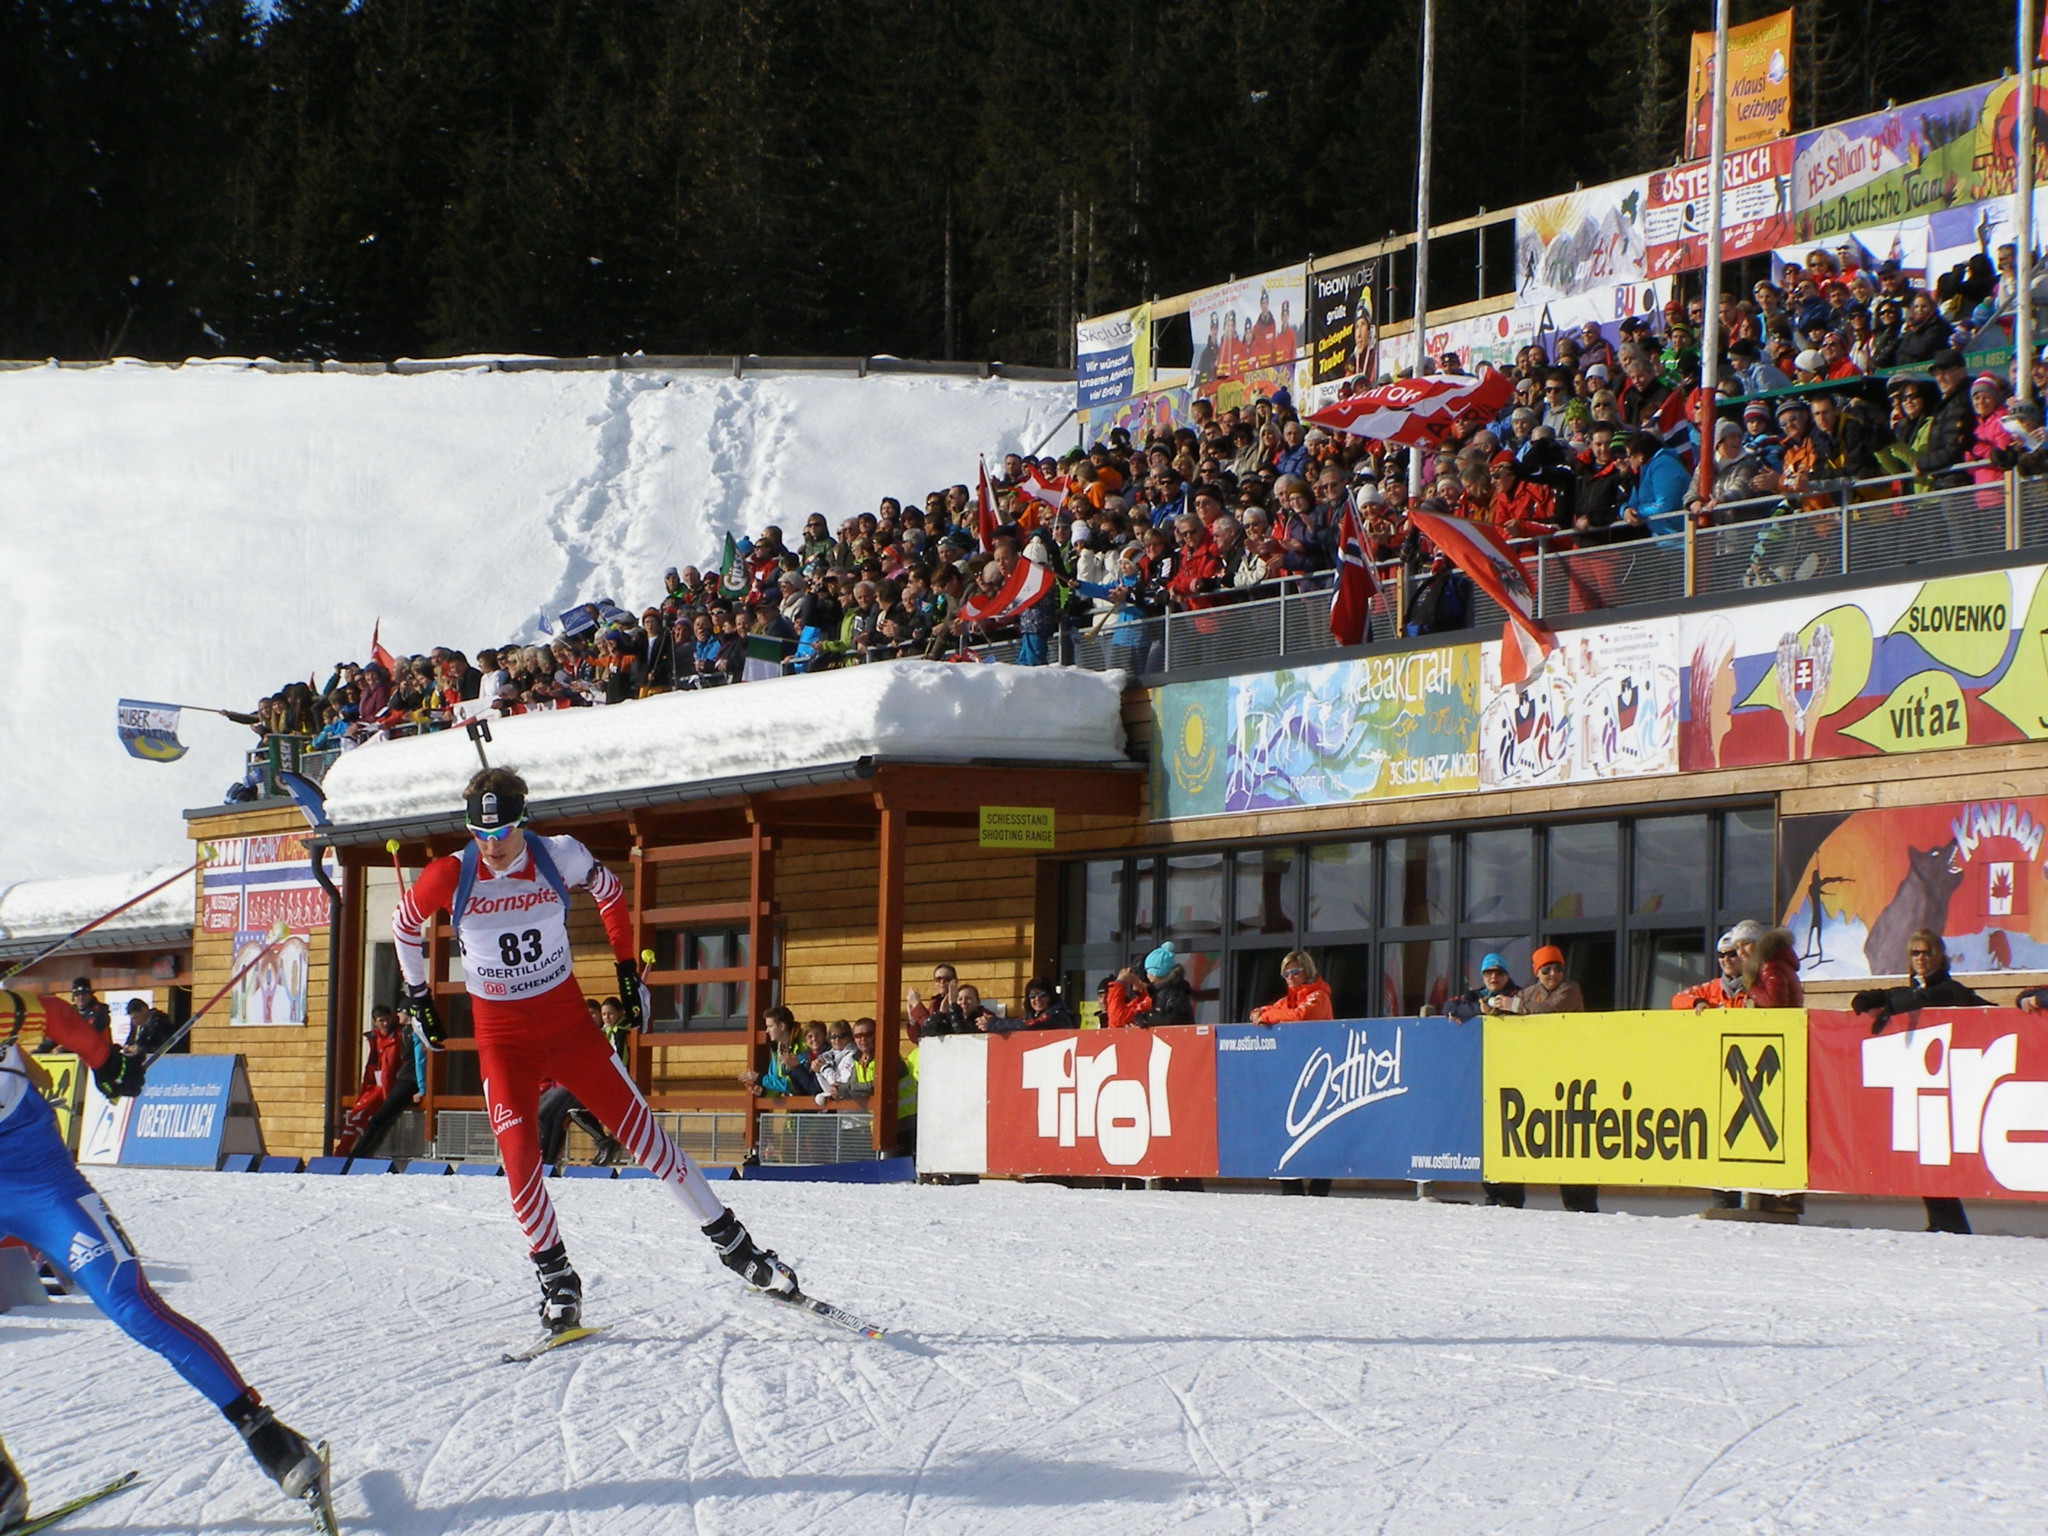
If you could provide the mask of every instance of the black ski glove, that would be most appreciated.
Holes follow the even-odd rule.
[[[144,1059],[138,1055],[130,1055],[116,1047],[99,1067],[93,1069],[93,1075],[103,1095],[109,1099],[139,1096],[144,1087],[147,1068]]]
[[[410,1016],[415,1034],[429,1051],[439,1051],[444,1048],[445,1030],[429,985],[418,985],[405,988],[405,1010]]]
[[[638,968],[633,961],[615,961],[619,1005],[623,1011],[625,1027],[631,1029],[644,1028],[644,1012]]]

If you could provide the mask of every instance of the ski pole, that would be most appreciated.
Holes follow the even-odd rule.
[[[288,935],[281,923],[272,933],[272,937],[259,952],[231,976],[227,982],[180,1026],[164,1044],[146,1058],[144,1065],[145,1070],[153,1066],[187,1036],[193,1027],[236,987],[244,977],[252,971],[284,943]]]
[[[387,839],[385,846],[390,856],[401,896],[408,894],[408,886],[399,857],[401,844],[397,838]]]
[[[0,974],[0,985],[64,949],[111,919],[198,869],[211,850],[202,845],[199,857],[191,864],[40,949]]]

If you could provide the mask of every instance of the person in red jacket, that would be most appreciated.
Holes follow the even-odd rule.
[[[1223,564],[1220,552],[1200,518],[1188,513],[1177,519],[1176,528],[1180,544],[1172,575],[1167,584],[1168,600],[1175,608],[1189,610],[1213,606],[1216,601],[1214,594],[1222,584]]]
[[[1286,985],[1286,995],[1276,1003],[1252,1009],[1250,1017],[1254,1024],[1269,1026],[1281,1023],[1329,1020],[1334,1017],[1332,998],[1328,984],[1319,977],[1313,960],[1305,951],[1297,950],[1284,955],[1281,964],[1282,977]]]
[[[1749,997],[1748,1006],[1754,1008],[1796,1008],[1804,1005],[1803,988],[1798,975],[1798,960],[1790,931],[1783,928],[1774,928],[1761,935],[1744,963],[1743,976]]]
[[[403,1053],[410,1041],[399,1034],[396,1010],[385,1004],[377,1004],[373,1010],[372,1029],[366,1032],[370,1047],[370,1057],[357,1101],[345,1117],[343,1131],[335,1144],[335,1155],[346,1156],[352,1153],[371,1120],[389,1101],[396,1088]]]
[[[552,1333],[580,1326],[581,1282],[566,1256],[545,1182],[537,1121],[541,1083],[549,1079],[568,1089],[691,1213],[726,1265],[754,1287],[790,1296],[799,1293],[796,1275],[769,1250],[761,1249],[714,1193],[696,1165],[654,1120],[640,1091],[594,1021],[574,974],[567,922],[569,892],[581,886],[596,900],[615,959],[621,1006],[634,1028],[643,1018],[642,992],[634,959],[632,927],[622,886],[585,846],[572,837],[527,835],[527,784],[510,769],[492,768],[476,773],[464,790],[469,847],[429,863],[397,906],[392,924],[412,1025],[429,1049],[441,1049],[444,1033],[426,971],[424,931],[436,911],[448,910],[461,955],[485,1097],[515,1215],[525,1235],[542,1289],[541,1319]]]

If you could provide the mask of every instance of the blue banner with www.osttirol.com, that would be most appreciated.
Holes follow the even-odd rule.
[[[1479,1177],[1481,1150],[1481,1031],[1476,1025],[1434,1018],[1322,1022],[1219,1028],[1217,1041],[1219,1173],[1226,1178],[1294,1177],[1473,1181]]]

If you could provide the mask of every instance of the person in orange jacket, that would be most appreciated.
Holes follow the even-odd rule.
[[[1669,1003],[1673,1010],[1702,1012],[1714,1009],[1731,1009],[1747,1007],[1746,986],[1743,978],[1742,955],[1739,946],[1743,936],[1735,928],[1722,935],[1716,948],[1720,974],[1676,992]]]
[[[1278,1002],[1251,1010],[1251,1022],[1270,1027],[1278,1023],[1329,1020],[1334,1017],[1332,998],[1328,984],[1320,978],[1313,960],[1305,951],[1297,950],[1284,955],[1281,965],[1282,976],[1286,986],[1286,995]]]

